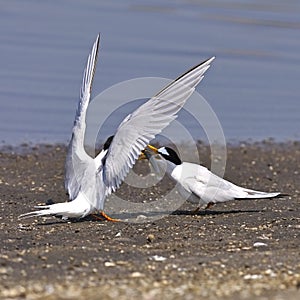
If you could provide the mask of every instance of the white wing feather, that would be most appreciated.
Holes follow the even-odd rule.
[[[104,180],[107,187],[107,194],[109,194],[117,189],[127,174],[134,164],[140,153],[146,146],[150,140],[154,138],[159,133],[173,120],[177,117],[177,113],[182,107],[193,92],[198,83],[202,80],[204,74],[210,66],[210,63],[214,60],[214,56],[208,60],[196,66],[172,82],[152,98],[138,108],[131,114],[127,116],[119,126],[108,152],[104,167]]]
[[[56,215],[61,216],[65,219],[72,217],[83,217],[93,212],[95,209],[91,202],[96,202],[103,203],[104,193],[101,196],[100,189],[101,182],[96,173],[97,169],[93,160],[84,150],[84,138],[86,125],[85,121],[87,108],[89,104],[93,79],[96,67],[99,46],[100,36],[98,35],[88,58],[86,67],[83,76],[82,86],[80,92],[80,97],[73,128],[71,140],[69,144],[68,149],[65,166],[65,187],[69,194],[69,198],[73,201],[36,207],[38,210],[21,215],[20,218],[24,218],[38,216]],[[88,201],[97,197],[97,201]]]
[[[88,57],[86,68],[84,71],[80,93],[80,98],[77,109],[72,132],[72,136],[68,148],[65,165],[65,187],[69,194],[71,200],[75,199],[77,196],[81,187],[85,171],[88,167],[92,160],[92,158],[85,152],[84,145],[84,138],[86,126],[85,118],[90,99],[93,80],[95,72],[98,55],[100,39],[99,33]],[[76,168],[76,173],[74,170],[74,165]]]

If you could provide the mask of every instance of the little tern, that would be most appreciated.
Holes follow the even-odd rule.
[[[84,141],[86,126],[86,113],[90,100],[92,84],[95,72],[100,40],[100,35],[98,35],[87,61],[86,67],[84,72],[79,102],[72,131],[72,136],[68,148],[65,166],[65,187],[69,195],[70,201],[34,207],[38,210],[20,215],[21,218],[52,215],[60,216],[64,219],[73,218],[82,218],[90,214],[100,212],[107,220],[113,220],[104,213],[104,205],[106,197],[117,189],[147,144],[171,122],[176,118],[178,112],[193,92],[214,59],[213,57],[194,67],[176,79],[126,117],[120,124],[114,136],[109,137],[100,153],[94,158],[88,155],[84,148]]]
[[[166,147],[157,148],[148,144],[148,148],[153,151],[146,150],[142,152],[145,154],[140,157],[143,158],[147,158],[155,170],[159,170],[160,168],[158,161],[153,153],[160,155],[167,164],[166,171],[169,176],[178,183],[178,190],[181,195],[190,202],[198,205],[195,211],[196,213],[201,208],[206,209],[219,202],[224,202],[232,200],[254,199],[265,198],[271,198],[283,195],[278,192],[273,192],[269,193],[245,188],[236,185],[214,174],[205,167],[194,163],[182,162],[178,155],[173,149]]]

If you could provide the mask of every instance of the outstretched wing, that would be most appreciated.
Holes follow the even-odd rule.
[[[104,178],[107,188],[107,194],[109,194],[117,189],[127,174],[134,164],[140,153],[152,139],[166,127],[170,122],[176,118],[178,112],[195,89],[197,85],[202,79],[214,58],[214,56],[188,71],[179,77],[168,85],[156,95],[150,99],[125,118],[119,126],[112,142],[109,148],[104,165]]]
[[[82,127],[82,125],[85,125],[85,118],[87,109],[89,104],[92,86],[94,76],[96,68],[97,61],[100,41],[100,36],[98,33],[96,40],[93,45],[91,52],[88,57],[87,64],[83,74],[82,85],[80,91],[80,97],[77,110],[76,112],[73,130],[77,134],[81,133],[84,138],[85,126]]]
[[[65,166],[65,187],[69,194],[70,199],[74,199],[78,194],[80,187],[80,183],[86,166],[91,159],[84,150],[84,138],[86,125],[85,118],[90,99],[92,85],[96,67],[99,47],[100,35],[98,34],[88,58],[86,67],[84,71],[78,106],[75,117],[71,140],[69,144],[68,149]]]

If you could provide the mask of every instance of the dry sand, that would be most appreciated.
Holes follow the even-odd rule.
[[[206,211],[202,211],[195,215],[191,214],[194,205],[186,203],[173,213],[163,218],[144,223],[110,222],[99,220],[92,217],[72,222],[65,222],[55,217],[19,220],[17,215],[32,210],[33,206],[50,198],[57,202],[67,200],[63,186],[65,146],[25,146],[18,150],[8,147],[1,152],[0,189],[1,228],[0,283],[0,299],[205,299],[300,299],[300,217],[299,213],[300,181],[300,144],[296,142],[283,143],[267,142],[262,143],[247,143],[228,147],[228,157],[225,178],[245,187],[269,191],[280,191],[290,195],[282,198],[259,200],[235,201],[217,205]],[[129,197],[135,202],[150,201],[174,186],[166,177],[159,186],[143,190],[122,186],[117,195]],[[209,166],[209,148],[199,144],[202,163]],[[148,173],[148,164],[144,161],[138,163],[135,168],[136,172],[144,174]]]

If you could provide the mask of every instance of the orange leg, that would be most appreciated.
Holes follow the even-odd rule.
[[[118,222],[122,220],[116,219],[115,219],[109,216],[102,211],[100,211],[101,218],[98,214],[92,214],[93,217],[99,220],[103,220],[103,218],[107,220],[107,221]]]
[[[121,220],[113,218],[107,215],[104,211],[100,211],[100,215],[105,219],[108,221],[117,222],[118,222]],[[98,217],[96,217],[98,216],[93,214],[93,216],[99,219],[102,219]]]
[[[120,220],[118,219],[113,218],[109,216],[105,213],[103,212],[105,211],[101,211],[100,213],[106,220],[114,222],[120,222]]]

